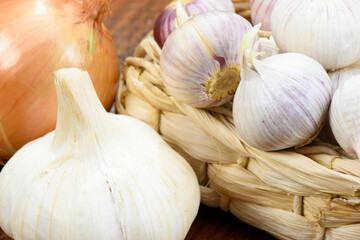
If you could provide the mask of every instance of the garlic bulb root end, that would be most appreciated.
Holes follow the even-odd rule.
[[[224,69],[216,70],[214,72],[210,74],[210,76],[205,83],[204,87],[208,97],[211,99],[216,100],[220,100],[229,96],[230,95],[234,94],[240,81],[240,67],[238,66],[229,66]]]

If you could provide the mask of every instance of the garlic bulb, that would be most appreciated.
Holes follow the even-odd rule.
[[[200,14],[190,19],[173,32],[167,40],[162,50],[160,60],[161,74],[166,88],[171,95],[186,103],[195,107],[208,107],[220,105],[232,99],[234,93],[240,80],[240,75],[239,54],[241,41],[246,32],[251,29],[251,24],[244,18],[234,13],[228,12],[214,11]]]
[[[277,44],[282,52],[296,52],[305,54],[317,60],[326,69],[335,69],[348,66],[360,59],[360,1],[354,0],[349,0],[345,1],[341,0],[278,0],[273,9],[271,21],[271,29]]]
[[[266,58],[280,53],[280,51],[275,42],[273,36],[269,37],[271,38],[259,38],[260,47],[263,54],[259,56],[258,60],[264,59]]]
[[[278,150],[305,144],[312,140],[321,126],[327,112],[331,97],[331,86],[329,78],[323,67],[313,59],[302,54],[294,53],[287,53],[275,55],[260,61],[255,58],[257,54],[250,52],[254,37],[260,27],[256,25],[243,40],[244,57],[245,59],[241,71],[241,81],[235,95],[233,106],[234,123],[239,134],[245,142],[254,147],[268,151]]]
[[[168,37],[175,29],[175,24],[177,16],[177,11],[176,7],[178,2],[180,1],[189,17],[195,15],[197,15],[203,12],[216,10],[221,11],[226,11],[235,12],[233,4],[231,0],[173,0],[163,11],[158,17],[154,25],[154,35],[155,41],[160,45],[158,46],[163,47],[164,43]]]
[[[271,31],[271,18],[272,10],[277,0],[250,0],[251,16],[251,20],[253,25],[255,25],[261,23],[261,29],[268,31]]]
[[[88,74],[77,69],[63,69],[55,72],[55,82],[59,103],[56,130],[26,145],[17,152],[5,166],[0,175],[0,227],[11,237],[17,239],[140,239],[184,239],[198,210],[200,198],[199,187],[194,173],[189,164],[176,152],[169,147],[152,128],[138,120],[129,117],[107,113],[99,102]]]
[[[339,86],[334,95],[331,104],[329,116],[330,123],[332,131],[337,141],[342,148],[349,154],[355,157],[360,158],[360,127],[359,129],[360,121],[360,112],[359,108],[360,96],[360,75],[355,75],[349,79]]]
[[[360,69],[354,68],[343,68],[329,73],[330,81],[331,79],[332,91],[332,95],[334,94],[338,87],[346,81],[354,76],[359,75],[360,75]],[[338,145],[338,144],[334,136],[330,126],[329,119],[327,118],[323,127],[318,136],[318,138],[325,142],[330,143],[334,145]]]
[[[332,95],[333,95],[338,87],[346,81],[354,76],[359,75],[360,73],[360,69],[354,68],[343,68],[329,73],[330,81],[331,79],[332,91]],[[330,143],[334,145],[338,145],[338,144],[334,136],[329,122],[329,118],[327,118],[323,127],[318,136],[318,138],[325,142]]]
[[[332,90],[333,94],[334,94],[337,88],[346,81],[354,76],[359,75],[360,75],[360,69],[356,68],[343,68],[329,73],[329,75],[332,85]]]

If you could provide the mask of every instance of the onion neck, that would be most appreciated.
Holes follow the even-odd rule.
[[[83,6],[82,11],[82,16],[84,21],[89,19],[99,24],[101,24],[105,16],[110,15],[111,15],[111,0],[82,0],[83,4],[81,5]]]
[[[71,68],[67,69],[61,69],[55,72],[55,77],[54,81],[58,99],[58,113],[55,134],[53,144],[57,146],[64,144],[73,144],[81,140],[88,141],[92,138],[96,138],[98,133],[102,130],[103,119],[107,116],[106,112],[98,98],[88,73],[75,68]]]

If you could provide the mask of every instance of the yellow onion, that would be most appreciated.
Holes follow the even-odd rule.
[[[37,138],[54,129],[57,116],[57,102],[52,73],[57,69],[69,67],[77,67],[89,72],[98,95],[105,108],[110,110],[116,91],[119,73],[119,64],[114,44],[108,31],[102,23],[103,18],[110,12],[110,0],[28,0],[24,1],[0,0],[0,14],[1,18],[0,25],[0,159],[7,159],[20,147],[31,140]]]

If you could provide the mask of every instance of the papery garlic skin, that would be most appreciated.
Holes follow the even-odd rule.
[[[77,239],[184,239],[198,210],[200,199],[199,186],[195,175],[189,164],[176,152],[169,147],[152,128],[138,120],[125,116],[106,113],[98,100],[87,73],[72,69],[56,71],[56,85],[59,101],[59,112],[56,130],[26,145],[17,152],[4,167],[0,174],[0,227],[11,237],[17,239]]]
[[[168,37],[176,28],[175,23],[177,15],[176,12],[176,6],[177,0],[174,0],[168,5],[158,17],[154,25],[154,36],[155,40],[162,49],[165,42]],[[181,0],[181,2],[184,6],[185,10],[189,17],[200,14],[200,13],[208,11],[215,11],[213,10],[222,11],[226,11],[235,12],[233,4],[231,0]]]
[[[356,68],[343,68],[329,73],[329,75],[331,82],[332,86],[332,90],[333,94],[334,94],[338,87],[346,81],[354,76],[359,75],[360,75],[360,69]]]
[[[280,53],[280,51],[274,40],[273,36],[270,36],[270,38],[259,38],[259,40],[260,44],[259,44],[261,51],[263,54],[259,56],[259,60],[265,59],[266,58]]]
[[[251,16],[251,20],[253,25],[255,25],[261,23],[261,28],[262,30],[271,31],[271,16],[273,8],[277,1],[278,0],[250,0]]]
[[[326,69],[336,69],[350,65],[360,59],[360,1],[354,0],[334,0],[330,1],[326,0],[278,0],[273,9],[271,21],[271,29],[276,42],[282,52],[295,52],[302,53],[315,59]]]
[[[246,143],[256,148],[268,151],[279,150],[308,143],[320,128],[326,115],[331,97],[331,86],[329,78],[326,72],[322,66],[314,60],[304,55],[296,53],[287,53],[271,56],[261,61],[253,59],[253,68],[244,65],[242,72],[242,79],[236,92],[233,105],[234,123],[239,134]]]
[[[360,104],[360,76],[356,75],[349,79],[338,87],[338,89],[336,90],[332,100],[329,115],[330,125],[333,133],[337,141],[342,148],[349,154],[359,159],[360,155],[360,127],[359,129],[360,121],[360,112],[359,108]]]
[[[234,13],[228,12],[214,11],[200,14],[190,19],[170,35],[162,50],[160,61],[161,73],[166,89],[170,94],[183,102],[195,107],[200,107],[202,108],[220,105],[232,99],[240,79],[240,71],[239,56],[241,41],[246,32],[251,29],[251,24],[244,18]]]

